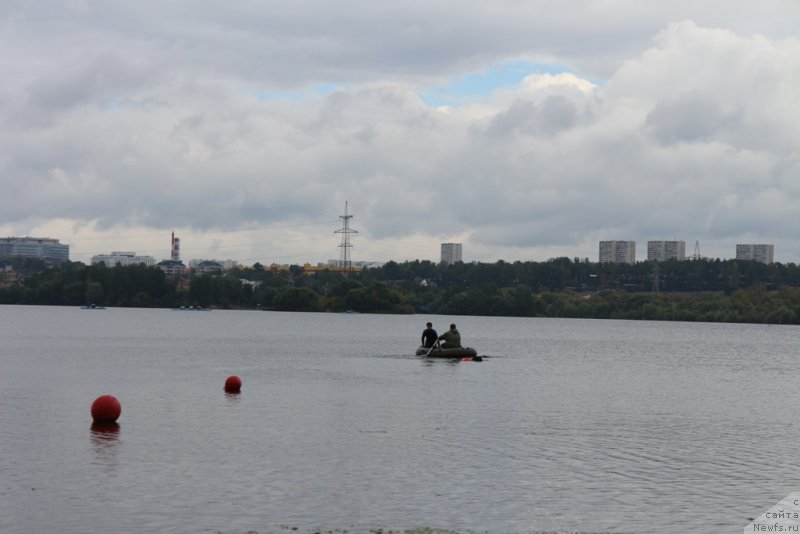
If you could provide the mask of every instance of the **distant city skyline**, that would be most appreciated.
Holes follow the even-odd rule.
[[[108,265],[140,263],[151,265],[159,261],[158,257],[129,251],[95,254],[87,261],[71,257],[70,247],[56,239],[31,236],[19,237],[0,237],[0,260],[11,255],[9,251],[16,250],[34,251],[16,255],[36,256],[35,250],[42,249],[41,243],[48,243],[47,247],[55,246],[58,251],[47,254],[56,254],[63,259],[65,255],[72,261],[81,261],[87,264],[104,263]],[[685,260],[692,259],[694,255],[685,255],[685,241],[675,240],[647,240],[646,257],[636,256],[636,242],[632,240],[608,240],[599,242],[599,249],[596,262],[631,263],[643,261],[665,261],[669,259]],[[200,255],[181,262],[190,267],[200,262],[207,261],[218,262],[228,269],[235,265],[251,265],[257,263],[264,265],[300,265],[307,264],[317,266],[325,265],[338,266],[341,260],[316,261],[306,258],[286,262],[275,259],[263,258],[253,261]],[[774,257],[774,244],[769,243],[753,244],[741,244],[737,243],[731,255],[712,257],[700,254],[701,259],[752,259],[765,263],[795,263],[793,262],[782,262]],[[449,263],[463,261],[463,243],[440,243],[440,252],[438,260],[429,261]],[[392,258],[382,261],[369,258],[359,258],[351,260],[354,267],[375,266],[381,265],[389,261],[406,261],[423,260],[427,258],[398,259]],[[176,254],[180,259],[180,238],[173,233],[170,237],[169,257],[164,257],[160,261],[175,261]],[[523,261],[546,261],[553,258],[538,259],[499,258],[506,262]],[[587,257],[565,255],[560,257],[572,258],[576,261],[594,261]],[[24,249],[20,248],[20,243],[28,243]],[[16,249],[11,248],[11,243],[16,243]]]

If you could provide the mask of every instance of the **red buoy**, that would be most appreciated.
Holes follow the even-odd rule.
[[[91,413],[94,423],[114,423],[119,417],[121,413],[121,405],[118,399],[111,395],[102,395],[95,400],[91,406]]]
[[[240,392],[242,383],[240,378],[234,375],[227,378],[225,384],[224,388],[226,392],[231,393],[236,393]]]

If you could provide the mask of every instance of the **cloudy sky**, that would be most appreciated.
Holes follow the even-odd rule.
[[[109,0],[37,1],[5,0],[0,5],[0,236],[54,237],[71,246],[71,259],[88,263],[92,255],[119,249],[168,258],[171,231],[182,237],[182,258],[236,259],[244,263],[314,263],[340,257],[340,218],[348,201],[354,260],[438,260],[440,242],[463,242],[465,261],[542,261],[558,256],[597,258],[599,239],[636,240],[638,259],[645,259],[647,240],[685,240],[688,255],[699,241],[702,256],[732,258],[737,243],[774,243],[776,261],[800,263],[800,3],[796,0],[623,0],[367,1],[345,0],[133,2]]]

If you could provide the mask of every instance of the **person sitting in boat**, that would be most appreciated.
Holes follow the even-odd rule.
[[[451,324],[449,330],[438,337],[438,341],[439,340],[444,342],[444,348],[461,348],[461,337],[459,332],[456,328],[456,324]]]
[[[422,333],[421,341],[424,348],[429,348],[433,347],[438,337],[436,330],[432,328],[432,323],[429,321],[426,325],[427,327]]]

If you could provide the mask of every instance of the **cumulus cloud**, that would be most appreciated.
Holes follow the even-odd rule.
[[[585,2],[582,10],[553,10],[548,2],[479,4],[455,13],[442,2],[377,7],[346,2],[337,10],[311,3],[262,10],[240,3],[229,9],[208,1],[147,8],[125,2],[65,3],[46,15],[22,2],[5,8],[0,65],[5,80],[0,89],[0,177],[0,229],[9,234],[56,231],[77,250],[98,253],[127,247],[125,242],[107,246],[112,236],[149,246],[136,236],[179,230],[210,247],[226,241],[239,259],[313,261],[335,257],[337,216],[348,199],[359,231],[354,254],[370,259],[437,258],[439,242],[464,238],[466,259],[544,260],[553,255],[596,257],[597,239],[648,240],[674,238],[702,242],[705,254],[729,257],[740,238],[775,243],[779,261],[799,261],[800,253],[789,219],[799,211],[800,118],[794,94],[800,83],[800,42],[781,26],[761,22],[773,4],[740,3],[744,15],[700,10],[691,2],[638,15],[636,2],[618,4],[625,17],[612,17],[595,2]],[[560,68],[562,72],[533,72],[516,85],[499,89],[487,97],[447,108],[430,107],[420,95],[431,84],[516,57]],[[325,93],[308,92],[314,84],[335,84]],[[668,21],[678,11],[695,20]]]
[[[718,136],[724,136],[726,131],[738,129],[740,118],[738,110],[725,111],[717,100],[713,99],[711,95],[704,95],[694,91],[693,93],[659,101],[646,118],[645,125],[660,142],[667,143],[684,141],[689,142],[711,139]]]

